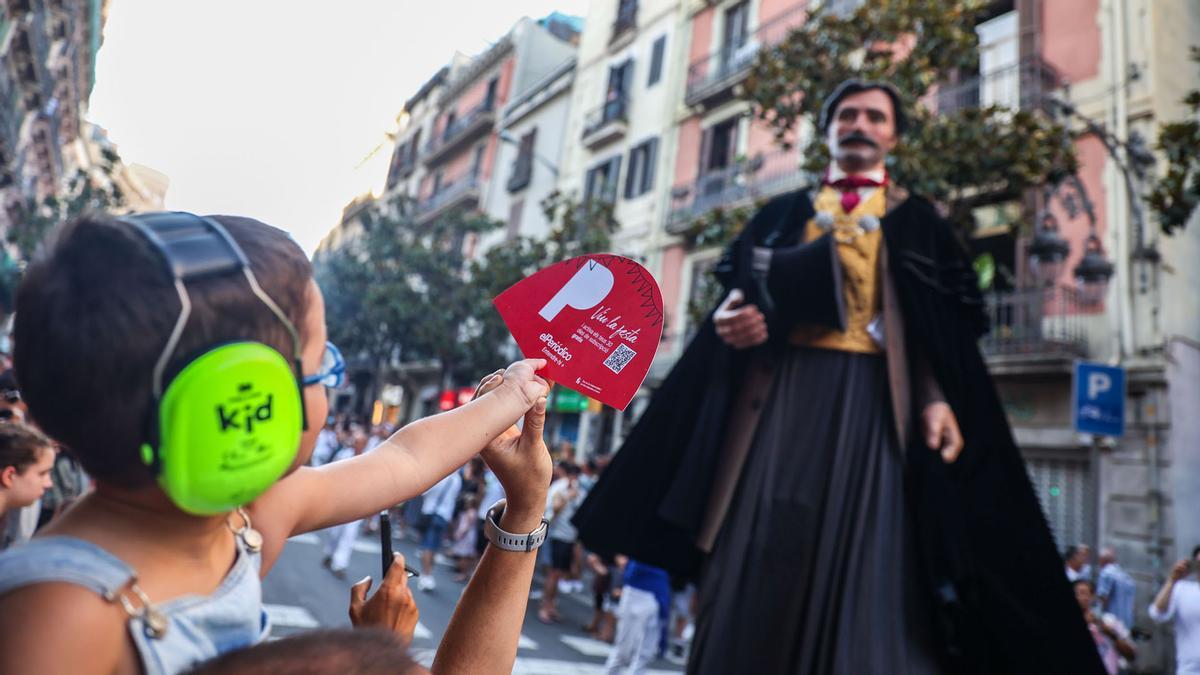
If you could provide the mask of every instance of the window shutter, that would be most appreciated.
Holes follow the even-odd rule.
[[[643,153],[643,167],[640,194],[643,194],[652,190],[654,185],[657,161],[658,138],[654,138],[645,144],[645,149]]]
[[[643,146],[636,146],[630,150],[630,154],[625,183],[624,192],[625,199],[629,199],[637,196],[637,191],[636,178],[639,171],[640,161],[643,154]]]
[[[711,150],[713,134],[713,128],[711,127],[703,130],[702,138],[700,146],[698,176],[703,176],[708,172],[710,165],[710,159],[709,155]]]
[[[619,174],[622,156],[618,154],[609,161],[603,198],[610,203],[615,203],[617,197],[617,193],[619,182]]]
[[[652,86],[660,81],[662,72],[665,49],[666,35],[660,37],[653,43],[649,77],[647,86]]]

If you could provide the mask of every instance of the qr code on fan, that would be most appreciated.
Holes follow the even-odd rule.
[[[619,374],[626,365],[636,356],[637,352],[624,344],[619,344],[603,363],[607,367],[615,373]]]

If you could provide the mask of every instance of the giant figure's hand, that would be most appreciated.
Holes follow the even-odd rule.
[[[744,296],[741,290],[733,289],[717,309],[713,317],[717,334],[726,344],[736,349],[743,349],[760,345],[767,341],[768,335],[765,317],[756,305],[744,305]]]
[[[953,463],[958,457],[963,447],[963,439],[955,416],[949,405],[945,402],[937,401],[926,406],[922,414],[922,424],[927,446],[933,450],[939,450],[943,460],[947,463]]]

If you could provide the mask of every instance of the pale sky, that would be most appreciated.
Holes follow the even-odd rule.
[[[339,219],[342,207],[359,193],[382,189],[392,148],[386,144],[370,161],[358,166],[386,137],[404,101],[458,51],[474,55],[505,34],[522,15],[537,19],[555,10],[586,17],[588,0],[346,0],[335,3],[300,0],[111,0],[104,44],[100,50],[89,118],[106,129],[126,162],[144,164],[168,175],[167,209],[247,215],[289,231],[309,253]]]

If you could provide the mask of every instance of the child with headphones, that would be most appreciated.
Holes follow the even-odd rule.
[[[261,577],[271,568],[289,537],[366,517],[424,492],[528,414],[543,415],[548,384],[535,374],[544,361],[521,360],[504,371],[501,385],[467,406],[408,425],[368,454],[318,468],[306,466],[328,411],[325,387],[337,385],[345,375],[340,355],[326,340],[323,301],[305,254],[284,232],[247,218],[167,213],[119,217],[88,217],[62,226],[27,270],[17,296],[13,363],[32,417],[52,437],[70,449],[95,481],[95,489],[25,545],[0,554],[0,672],[175,673],[207,658],[260,641],[270,629],[261,606]],[[509,505],[500,522],[532,528],[540,519],[538,478],[507,470]]]

